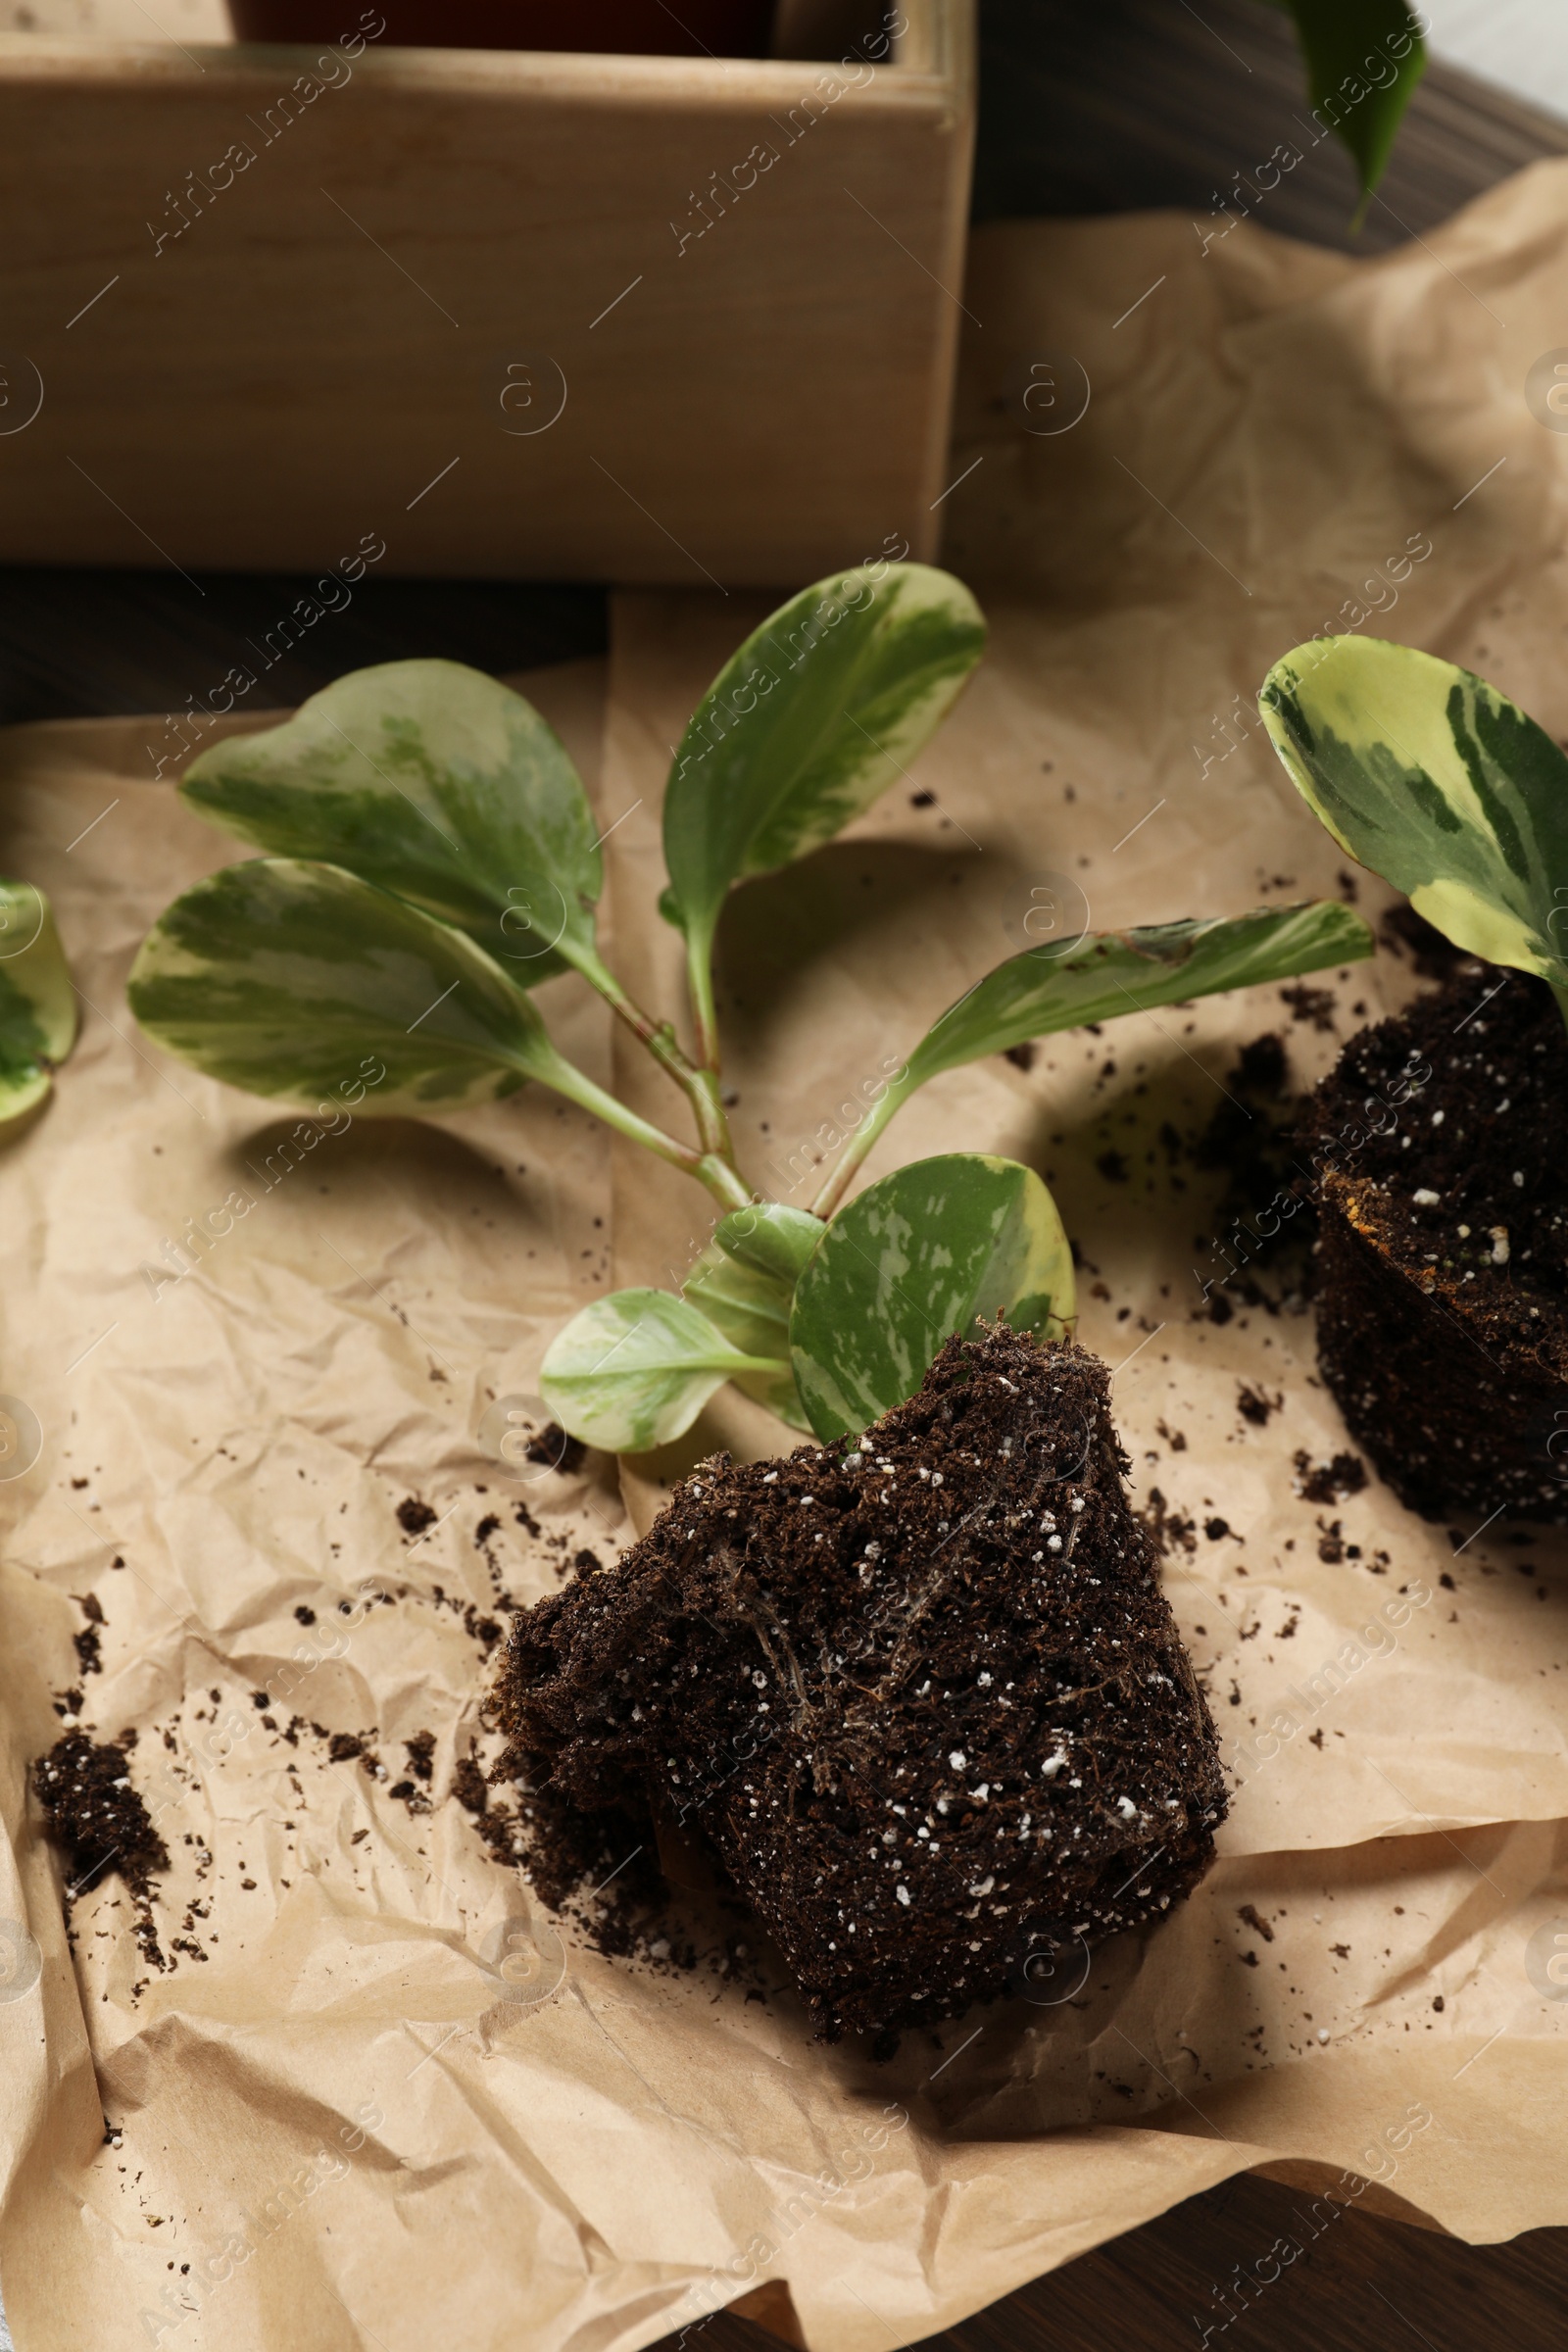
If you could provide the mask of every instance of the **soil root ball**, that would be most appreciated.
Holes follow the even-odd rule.
[[[1320,1367],[1351,1433],[1404,1505],[1430,1519],[1509,1513],[1559,1523],[1568,1519],[1568,1039],[1550,989],[1528,976],[1470,961],[1450,984],[1353,1039],[1315,1095],[1298,1141],[1298,1164],[1309,1169],[1319,1210],[1318,1349]]]
[[[1129,1511],[1104,1365],[1074,1344],[1049,1348],[999,1325],[977,1341],[947,1343],[918,1393],[866,1435],[738,1467],[717,1456],[680,1484],[658,1524],[614,1565],[585,1575],[516,1619],[502,1695],[510,1770],[553,1828],[551,1901],[561,1899],[578,1836],[581,1879],[670,1829],[699,1836],[771,1934],[822,2036],[937,2022],[979,2000],[1063,1977],[1054,1957],[1160,1915],[1206,1867],[1225,1798],[1213,1728],[1162,1592],[1151,1541]]]

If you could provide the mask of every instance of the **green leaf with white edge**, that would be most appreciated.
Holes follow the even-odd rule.
[[[1011,1325],[1046,1338],[1061,1338],[1077,1312],[1071,1250],[1052,1196],[1036,1174],[1019,1163],[988,1155],[957,1153],[915,1162],[871,1185],[835,1217],[799,1281],[791,1322],[791,1351],[798,1383],[812,1426],[824,1442],[862,1429],[916,1392],[947,1338],[972,1333],[979,1319],[1004,1315]]]
[[[578,1313],[551,1345],[541,1368],[540,1395],[564,1430],[584,1443],[615,1452],[642,1452],[682,1436],[723,1382],[748,1373],[776,1374],[786,1366],[734,1348],[707,1316],[683,1298],[650,1288],[612,1293]]]
[[[1312,103],[1321,120],[1334,129],[1356,163],[1363,191],[1369,195],[1382,176],[1400,120],[1426,65],[1419,19],[1403,0],[1277,0],[1294,17],[1307,69]]]
[[[137,954],[126,992],[133,1014],[156,1043],[207,1075],[266,1098],[323,1107],[346,1101],[363,1112],[445,1111],[511,1093],[531,1076],[559,1086],[564,1069],[529,998],[466,936],[335,865],[293,859],[257,859],[227,867],[193,887],[167,908]]]
[[[1298,647],[1274,665],[1258,698],[1265,724],[1286,770],[1343,850],[1408,896],[1415,907],[1459,949],[1568,985],[1568,759],[1545,732],[1494,687],[1463,668],[1400,644],[1342,635]]]
[[[959,581],[930,566],[903,564],[864,565],[821,579],[768,616],[726,664],[689,721],[671,770],[664,803],[663,839],[670,888],[661,905],[698,942],[710,937],[725,896],[735,881],[787,864],[832,838],[894,783],[943,719],[984,649],[985,623],[975,600]]]
[[[789,1323],[795,1277],[809,1251],[799,1247],[799,1237],[789,1234],[790,1254],[782,1255],[775,1218],[795,1219],[810,1228],[809,1248],[814,1248],[824,1230],[821,1221],[794,1210],[761,1207],[738,1210],[723,1219],[681,1285],[681,1296],[698,1306],[736,1348],[749,1355],[773,1360],[775,1370],[736,1375],[736,1385],[797,1429],[809,1430],[789,1359]]]
[[[76,1001],[48,899],[28,882],[0,880],[0,1125],[23,1115],[49,1094],[53,1069],[69,1055],[75,1039],[77,1024]]]
[[[1189,919],[1108,933],[1089,934],[1064,954],[1045,948],[1023,952],[998,966],[944,1014],[913,1053],[874,1116],[883,1125],[888,1108],[942,1071],[1055,1032],[1176,1002],[1278,980],[1371,955],[1374,936],[1363,919],[1339,902],[1315,902],[1226,918]]]
[[[443,660],[413,660],[351,672],[312,697],[283,725],[220,741],[193,761],[181,781],[182,796],[207,819],[269,853],[334,862],[466,932],[523,987],[594,956],[593,907],[603,885],[597,824],[572,762],[553,730],[523,698],[477,670]]]

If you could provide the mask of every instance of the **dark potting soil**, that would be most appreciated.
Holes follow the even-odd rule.
[[[1127,1504],[1103,1364],[1073,1344],[1049,1348],[1001,1326],[976,1343],[948,1342],[918,1394],[858,1440],[800,1447],[787,1460],[733,1466],[720,1455],[681,1483],[653,1530],[615,1564],[578,1578],[514,1620],[499,1707],[510,1744],[502,1768],[522,1780],[535,1888],[553,1905],[612,1870],[648,1872],[653,1848],[672,1832],[699,1835],[770,1933],[823,2036],[936,2022],[1023,1982],[1030,1962],[1157,1917],[1201,1875],[1226,1802],[1212,1725],[1158,1583],[1154,1550]]]
[[[1568,1033],[1544,983],[1469,959],[1446,986],[1349,1042],[1335,1072],[1317,1089],[1298,1142],[1315,1174],[1321,1237],[1318,1330],[1320,1366],[1350,1430],[1403,1502],[1429,1518],[1502,1510],[1558,1522],[1568,1517],[1568,1439],[1549,1450],[1568,1426]]]
[[[107,1871],[117,1872],[134,1895],[149,1896],[152,1874],[170,1869],[169,1853],[130,1779],[130,1759],[123,1744],[95,1742],[84,1732],[66,1733],[33,1767],[34,1786],[47,1819],[49,1838],[64,1850],[74,1892]]]

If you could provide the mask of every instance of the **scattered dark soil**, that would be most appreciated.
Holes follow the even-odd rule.
[[[1329,1462],[1314,1464],[1304,1448],[1295,1453],[1295,1492],[1309,1504],[1328,1506],[1363,1490],[1367,1484],[1367,1474],[1360,1458],[1348,1451],[1335,1454]]]
[[[1466,1510],[1568,1520],[1568,1464],[1557,1461],[1568,1407],[1568,1035],[1549,988],[1531,977],[1465,960],[1449,985],[1353,1039],[1314,1098],[1300,1140],[1316,1173],[1321,1224],[1319,1364],[1352,1434],[1404,1503],[1432,1519]]]
[[[1174,1548],[1190,1553],[1197,1550],[1197,1524],[1193,1518],[1167,1505],[1160,1488],[1151,1487],[1148,1506],[1136,1515],[1160,1555],[1166,1557]]]
[[[85,1596],[75,1596],[87,1623],[72,1637],[82,1678],[102,1673],[102,1652],[101,1630],[105,1624],[104,1611],[95,1594],[90,1593]]]
[[[170,1869],[170,1855],[129,1777],[129,1755],[124,1744],[93,1741],[84,1732],[66,1733],[33,1767],[34,1788],[46,1816],[49,1837],[66,1854],[74,1894],[112,1868],[135,1895],[149,1896],[153,1875]]]
[[[1302,982],[1280,990],[1281,1001],[1286,1004],[1296,1021],[1310,1024],[1316,1031],[1332,1034],[1335,1028],[1336,999],[1331,991]]]
[[[511,1741],[502,1767],[520,1779],[534,1886],[553,1906],[613,1875],[586,1921],[608,1941],[657,1893],[654,1858],[664,1823],[702,1838],[781,1949],[822,2036],[938,2021],[1021,1984],[1031,1960],[1156,1918],[1201,1875],[1226,1802],[1211,1722],[1159,1586],[1152,1545],[1127,1504],[1103,1364],[1073,1344],[1050,1348],[1000,1326],[977,1343],[948,1342],[918,1395],[856,1440],[736,1468],[720,1455],[680,1484],[657,1526],[616,1564],[576,1580],[515,1620],[498,1711]]]
[[[466,1759],[468,1771],[459,1764],[452,1791],[473,1816],[475,1830],[497,1863],[510,1868],[525,1868],[531,1880],[536,1879],[535,1856],[514,1809],[505,1800],[492,1800],[477,1759]]]
[[[409,1777],[398,1780],[377,1752],[377,1727],[337,1730],[292,1711],[287,1704],[315,1663],[310,1652],[299,1651],[307,1666],[280,1661],[272,1687],[225,1693],[221,1686],[191,1693],[195,1756],[186,1757],[179,1709],[153,1730],[160,1744],[165,1807],[177,1801],[177,1787],[194,1788],[226,1751],[235,1732],[229,1710],[237,1701],[278,1751],[290,1791],[284,1803],[306,1807],[306,1790],[288,1751],[300,1754],[314,1741],[322,1765],[359,1771],[416,1817],[429,1816],[435,1807],[436,1738],[430,1731],[416,1731],[402,1742]],[[502,1534],[503,1522],[493,1516],[479,1523],[486,1539],[480,1547],[490,1589],[492,1616],[465,1591],[451,1593],[439,1584],[401,1583],[368,1591],[365,1605],[398,1606],[412,1601],[457,1617],[483,1656],[500,1644],[505,1618],[521,1606],[508,1589],[504,1561],[488,1539]],[[125,1874],[133,1889],[130,1932],[149,1965],[164,1973],[210,1957],[198,1938],[209,1905],[193,1899],[166,1949],[159,1946],[153,1904],[169,1897],[152,1884],[152,1872],[170,1867],[164,1841],[155,1836],[151,1847],[139,1856],[135,1838],[121,1842],[130,1858]],[[459,1765],[454,1786],[441,1791],[442,1804],[452,1795],[475,1814],[476,1831],[498,1863],[512,1871],[524,1865],[523,1829],[514,1805],[487,1790],[482,1758],[471,1756]],[[34,1770],[41,1801],[74,1793],[75,1755],[101,1758],[85,1797],[106,1778],[118,1805],[127,1795],[114,1784],[130,1780],[124,1758],[137,1742],[133,1728],[119,1736],[110,1750],[95,1749],[90,1725],[72,1733]],[[567,1575],[569,1566],[598,1559],[565,1528],[545,1532],[519,1504],[515,1515],[559,1577]],[[120,1866],[106,1857],[112,1838],[88,1844],[73,1875],[79,1892],[91,1889],[104,1870]],[[219,1866],[194,1831],[184,1831],[174,1847],[176,1863],[191,1862],[198,1885]],[[399,1523],[412,1533],[438,1515],[414,1495],[398,1508]],[[292,1608],[293,1620],[302,1627],[334,1623],[333,1604],[323,1599],[318,1609],[301,1601]],[[107,1621],[95,1594],[75,1596],[90,1634],[99,1634]],[[84,1692],[76,1689],[56,1694],[56,1712],[67,1719],[81,1714]],[[722,1940],[706,1955],[720,1974],[736,1974]],[[488,1754],[498,1742],[495,1727],[481,1708],[480,1727]],[[254,1892],[258,1883],[240,1860],[237,1884],[243,1891]],[[363,1827],[351,1835],[351,1845],[363,1841],[370,1833]],[[133,2003],[147,1987],[145,1979],[130,1987]],[[350,1615],[354,1604],[339,1597],[334,1608]],[[72,1766],[63,1782],[57,1765],[61,1756]],[[285,1817],[280,1828],[291,1837],[298,1824]],[[71,1938],[72,1891],[64,1906]],[[71,1853],[70,1838],[51,1829]]]
[[[411,1495],[403,1499],[396,1507],[396,1517],[403,1530],[412,1537],[418,1537],[436,1522],[437,1514],[433,1508],[418,1498]]]
[[[574,1475],[581,1467],[589,1450],[583,1443],[569,1436],[559,1424],[552,1422],[530,1439],[524,1450],[527,1459],[564,1475]]]
[[[1260,1388],[1249,1383],[1239,1385],[1237,1408],[1242,1417],[1253,1426],[1262,1427],[1266,1425],[1273,1411],[1280,1409],[1283,1403],[1282,1394],[1270,1396]]]

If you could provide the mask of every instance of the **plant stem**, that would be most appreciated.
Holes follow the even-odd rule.
[[[716,1071],[701,1070],[695,1073],[695,1088],[692,1099],[701,1137],[706,1148],[733,1168],[737,1165],[726,1113],[723,1107]]]
[[[1568,1027],[1568,983],[1560,984],[1551,981],[1552,991],[1566,1027]]]
[[[688,990],[695,1029],[698,1062],[696,1081],[707,1097],[706,1108],[697,1104],[699,1130],[710,1149],[720,1151],[733,1166],[734,1152],[720,1092],[720,1049],[712,981],[712,925],[688,933]]]
[[[891,1082],[886,1093],[852,1136],[828,1179],[810,1204],[810,1213],[827,1220],[841,1204],[852,1179],[892,1118],[915,1090],[918,1081],[910,1081],[906,1064],[901,1077]]]
[[[542,1080],[615,1130],[699,1181],[726,1210],[751,1205],[752,1194],[730,1162],[710,1152],[693,1150],[633,1112],[549,1045],[518,1064],[528,1076]]]
[[[730,1161],[713,1153],[704,1153],[693,1172],[726,1210],[754,1205],[754,1194]]]
[[[712,933],[710,928],[701,933],[693,931],[688,934],[688,989],[697,1037],[699,1059],[704,1067],[716,1078],[719,1068],[719,1046],[711,970]]]
[[[716,1071],[695,1066],[680,1047],[668,1023],[657,1023],[633,999],[593,951],[573,957],[574,966],[612,1007],[686,1096],[691,1105],[703,1148],[733,1168],[735,1164],[733,1146],[716,1082]]]

